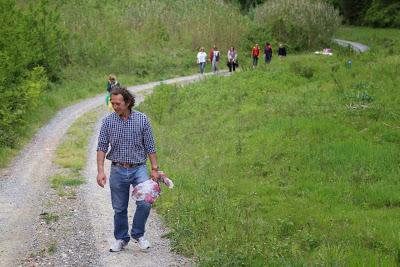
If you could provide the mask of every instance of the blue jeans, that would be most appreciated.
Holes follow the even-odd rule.
[[[130,194],[130,186],[134,186],[149,179],[149,178],[145,164],[132,168],[125,168],[112,165],[109,179],[110,183],[112,206],[114,210],[114,236],[116,240],[121,239],[129,242],[130,238],[128,231],[128,220],[127,211]],[[152,205],[144,201],[136,201],[136,211],[133,220],[131,231],[131,238],[137,239],[143,236],[145,231],[145,225]]]
[[[203,74],[205,69],[205,65],[206,63],[205,62],[201,62],[200,64],[199,62],[200,72],[202,74]]]
[[[217,66],[218,62],[214,59],[212,60],[212,64],[211,68],[212,66],[212,71],[213,73],[217,72],[218,68],[217,70]]]

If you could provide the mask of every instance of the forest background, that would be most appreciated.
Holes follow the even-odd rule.
[[[279,16],[275,16],[275,21],[267,21],[272,16],[262,17],[266,12],[259,11],[270,3],[258,0],[194,1],[187,0],[173,1],[164,0],[156,1],[112,1],[108,0],[72,1],[49,1],[45,0],[29,1],[21,0],[17,1],[3,0],[0,4],[1,9],[0,74],[0,166],[4,166],[39,126],[49,119],[56,110],[74,101],[102,91],[104,81],[108,73],[116,73],[125,84],[130,84],[191,73],[195,71],[193,55],[200,46],[210,47],[214,44],[218,44],[221,51],[225,51],[229,46],[234,45],[240,52],[249,50],[257,42],[284,42],[289,50],[302,51],[326,45],[338,22],[335,15],[319,27],[309,27],[306,21],[300,27],[292,22],[286,25],[287,33],[274,31],[273,25],[280,25]],[[400,26],[398,1],[370,0],[361,1],[339,0],[326,0],[336,7],[344,22],[349,24],[394,27]],[[304,32],[309,33],[304,43],[300,42]],[[330,29],[327,33],[321,27]],[[303,1],[307,3],[323,1]],[[307,40],[316,41],[308,44]],[[320,37],[323,32],[326,36]]]
[[[166,171],[173,177],[177,187],[172,194],[166,192],[155,206],[171,228],[170,237],[174,249],[196,260],[203,266],[317,265],[362,266],[366,265],[395,266],[400,262],[398,211],[400,205],[398,176],[400,172],[398,75],[400,67],[400,35],[398,29],[377,29],[343,26],[349,24],[391,27],[398,27],[398,4],[393,1],[328,1],[306,0],[232,1],[188,0],[130,1],[126,0],[50,1],[2,0],[0,4],[1,21],[0,62],[0,166],[5,166],[36,131],[60,109],[84,98],[104,93],[107,75],[114,72],[123,85],[130,85],[198,72],[195,56],[200,46],[208,48],[216,43],[222,53],[222,66],[227,48],[234,44],[239,54],[240,72],[227,78],[213,77],[203,82],[180,89],[174,86],[161,86],[138,107],[151,117],[158,143],[158,151]],[[251,67],[250,51],[255,43],[263,44],[270,41],[276,51],[278,43],[283,42],[290,53],[286,60],[274,59],[270,65],[262,64],[255,71]],[[349,49],[336,46],[330,41],[334,36],[364,43],[371,48],[367,53],[356,54]],[[319,57],[309,52],[329,46],[335,50],[333,57]]]
[[[131,84],[136,82],[169,77],[193,72],[193,53],[201,46],[209,47],[216,42],[224,52],[231,44],[243,51],[249,50],[255,42],[273,41],[273,29],[265,26],[267,22],[257,12],[265,1],[167,1],[52,1],[16,1],[4,0],[0,2],[1,12],[1,40],[0,92],[2,96],[0,100],[0,165],[4,165],[16,153],[14,149],[20,147],[36,128],[49,118],[54,111],[75,100],[101,91],[103,81],[108,73],[118,73],[122,80]],[[399,3],[395,1],[364,1],[361,6],[360,1],[338,0],[328,0],[338,8],[346,23],[399,27]],[[291,49],[298,50],[314,48],[316,44],[301,44],[294,42],[288,43],[291,33],[298,32],[296,28],[282,38]],[[328,43],[328,35],[316,41]],[[308,30],[316,36],[320,28]]]
[[[340,13],[343,17],[344,23],[353,25],[377,27],[400,27],[400,3],[395,0],[326,0],[341,12]],[[260,4],[266,2],[266,0],[239,0],[242,10],[249,10],[256,7]]]

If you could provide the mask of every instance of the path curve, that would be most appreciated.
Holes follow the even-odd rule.
[[[40,129],[30,142],[11,163],[6,169],[0,169],[0,266],[16,266],[20,260],[28,253],[28,249],[32,243],[32,238],[35,227],[39,220],[39,215],[43,209],[39,203],[44,190],[48,189],[48,178],[52,173],[52,163],[54,156],[54,152],[68,129],[81,115],[104,103],[104,94],[85,100],[59,111],[51,121]],[[151,93],[153,87],[162,84],[183,84],[198,81],[211,74],[202,75],[194,75],[182,77],[130,87],[128,89],[135,94],[141,91],[146,94]],[[87,176],[94,181],[95,177],[91,174]],[[220,74],[224,74],[227,72],[221,71]],[[88,159],[93,162],[93,157]],[[108,217],[112,214],[108,212]],[[92,149],[91,153],[95,154]],[[108,200],[106,204],[110,204]]]
[[[340,45],[345,47],[349,46],[355,51],[360,53],[365,52],[370,49],[369,48],[369,47],[363,44],[351,41],[344,40],[340,39],[333,39],[333,41]]]

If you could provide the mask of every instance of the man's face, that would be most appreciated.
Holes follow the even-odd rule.
[[[111,97],[111,103],[114,110],[118,115],[122,115],[126,113],[129,110],[128,105],[130,103],[125,103],[125,102],[122,95],[121,94],[115,95],[112,94]]]

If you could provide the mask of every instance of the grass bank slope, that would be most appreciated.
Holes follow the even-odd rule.
[[[165,191],[156,207],[163,214],[172,230],[170,236],[176,249],[197,258],[201,266],[293,266],[316,265],[361,266],[396,266],[400,261],[400,193],[400,113],[398,88],[400,68],[400,55],[387,55],[378,58],[374,52],[358,55],[345,51],[332,57],[309,55],[293,56],[282,62],[275,58],[271,65],[236,73],[230,77],[216,77],[186,87],[160,86],[140,108],[151,116],[157,137],[161,166],[178,185],[173,191]],[[353,63],[350,67],[347,63],[350,55]]]
[[[400,35],[398,29],[373,29],[366,27],[359,27],[343,26],[337,31],[337,35],[344,39],[359,42],[369,46],[373,50],[372,53],[376,53],[378,57],[386,56],[387,55],[400,54]]]

